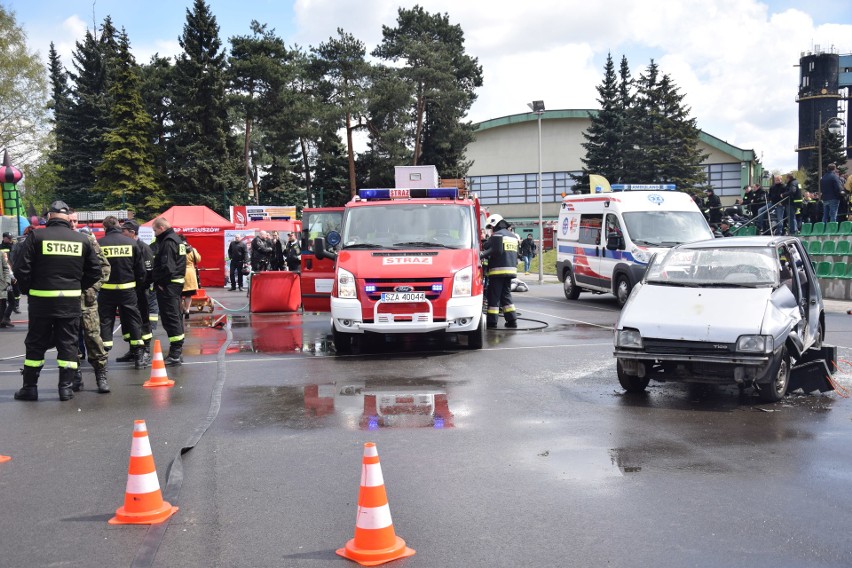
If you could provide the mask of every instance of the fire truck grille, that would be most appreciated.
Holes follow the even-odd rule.
[[[390,279],[370,279],[365,281],[366,286],[374,286],[375,290],[365,294],[373,302],[380,300],[382,292],[395,292],[397,287],[404,286],[411,288],[410,292],[424,292],[427,299],[431,301],[438,299],[444,286],[443,278],[413,278],[404,280]]]

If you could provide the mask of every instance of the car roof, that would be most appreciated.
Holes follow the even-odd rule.
[[[734,237],[716,238],[693,242],[680,245],[676,248],[691,249],[730,248],[763,247],[775,247],[798,240],[798,238],[793,236],[746,236],[744,237]]]

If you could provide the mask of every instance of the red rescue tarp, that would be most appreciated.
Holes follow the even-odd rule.
[[[169,221],[175,231],[184,235],[189,243],[198,251],[202,258],[199,266],[200,286],[222,287],[229,276],[225,274],[224,242],[226,230],[234,229],[235,225],[206,206],[174,206],[155,218],[162,217]],[[149,227],[153,224],[153,220],[142,225]]]

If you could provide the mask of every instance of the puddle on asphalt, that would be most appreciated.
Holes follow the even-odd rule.
[[[237,401],[244,410],[232,420],[239,429],[252,429],[272,426],[293,429],[309,429],[331,427],[341,427],[352,430],[377,430],[387,428],[429,428],[438,430],[455,427],[454,413],[450,410],[450,400],[445,384],[437,381],[414,381],[401,379],[394,381],[378,381],[312,384],[302,386],[240,387],[235,389]]]
[[[537,455],[550,468],[555,471],[560,479],[579,481],[597,481],[612,478],[622,477],[625,472],[611,455],[610,451],[604,448],[576,448],[563,450],[552,450],[543,452]]]

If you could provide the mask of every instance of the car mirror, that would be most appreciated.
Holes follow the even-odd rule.
[[[617,233],[608,233],[606,248],[609,250],[617,250],[624,249],[624,242],[622,237]]]

